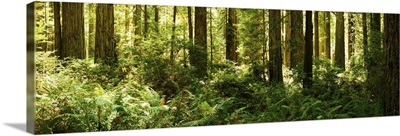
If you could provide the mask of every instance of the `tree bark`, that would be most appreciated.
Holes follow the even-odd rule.
[[[366,67],[367,61],[366,56],[368,53],[368,36],[367,21],[367,14],[365,13],[362,14],[363,32],[363,47],[364,59],[364,63]]]
[[[299,64],[303,63],[304,58],[304,54],[303,54],[305,49],[304,45],[305,45],[304,41],[303,26],[303,12],[301,11],[291,11],[290,17],[291,19],[291,23],[290,42],[290,60],[291,64],[290,67],[291,69],[296,67]]]
[[[237,23],[236,20],[236,9],[232,8],[229,8],[228,11],[228,21],[226,25],[226,59],[232,61],[237,62],[237,56],[236,52],[237,48],[236,41],[236,35],[237,27],[234,25]]]
[[[344,38],[344,21],[343,12],[337,12],[336,15],[336,35],[335,56],[335,65],[343,70],[345,70],[345,59]]]
[[[117,60],[116,58],[117,58],[115,51],[116,47],[116,41],[114,37],[114,9],[112,4],[98,4],[96,10],[96,25],[97,25],[96,29],[95,50],[95,63],[103,62],[103,63],[108,65],[112,65],[116,64]]]
[[[270,28],[269,41],[270,45],[269,46],[269,55],[271,67],[270,65],[269,69],[270,77],[270,81],[273,82],[282,83],[283,81],[282,68],[282,60],[281,41],[281,11],[279,10],[270,10],[269,17],[269,30]]]
[[[383,104],[384,111],[384,115],[389,116],[399,116],[399,44],[400,46],[399,39],[400,35],[399,34],[399,14],[384,14],[384,39],[385,59],[386,63],[384,69],[385,80],[386,86],[386,90],[382,90],[384,95],[384,106]]]
[[[142,34],[141,29],[141,5],[136,5],[135,13],[133,19],[134,19],[133,21],[135,25],[136,28],[135,29],[134,35],[135,34],[134,40],[134,44],[135,46],[139,46],[141,39],[142,38],[140,38]]]
[[[312,32],[313,28],[312,21],[312,11],[306,11],[306,23],[305,42],[305,50],[304,55],[305,53],[304,62],[304,67],[305,77],[303,80],[303,86],[304,88],[308,88],[312,86],[312,60],[313,45],[313,39]]]
[[[206,7],[195,7],[195,25],[194,34],[195,32],[194,38],[195,42],[195,46],[192,46],[189,51],[190,57],[189,56],[190,62],[190,64],[196,68],[196,72],[197,76],[201,78],[206,76],[207,74],[207,16]]]
[[[159,22],[159,11],[158,6],[154,6],[154,10],[155,12],[154,16],[154,20],[156,27],[155,25],[155,29],[158,35],[159,32],[159,24],[158,26]]]
[[[291,24],[290,13],[291,11],[290,10],[286,10],[285,25],[285,40],[284,44],[285,43],[283,47],[283,61],[284,59],[283,63],[285,66],[289,68],[290,66],[290,40]]]
[[[349,11],[348,16],[349,16],[348,19],[348,59],[350,63],[349,63],[351,68],[353,64],[353,61],[352,63],[351,58],[354,52],[354,48],[353,50],[356,41],[354,40],[356,40],[355,27],[355,22],[353,13],[350,13]]]
[[[171,41],[172,39],[170,54],[170,58],[171,64],[173,64],[174,58],[174,51],[175,37],[175,33],[176,25],[175,27],[176,20],[177,8],[175,5],[173,8],[173,21],[172,32]]]
[[[83,4],[81,3],[62,3],[62,18],[63,16],[62,23],[62,34],[61,41],[62,39],[61,54],[61,59],[63,59],[69,57],[81,59],[85,59],[86,57],[84,39],[84,25]]]
[[[314,54],[316,58],[319,58],[320,55],[319,50],[319,25],[318,18],[319,20],[318,11],[315,11],[314,14],[314,45],[315,47]]]
[[[55,36],[54,41],[55,53],[56,56],[61,56],[61,31],[60,14],[60,2],[54,2],[53,6],[54,10],[54,29],[55,27],[54,34]]]
[[[146,4],[144,7],[144,30],[143,34],[145,38],[147,37],[148,33],[148,17],[149,19],[148,15],[147,6]]]
[[[326,20],[325,25],[325,30],[326,38],[325,43],[326,41],[325,47],[325,51],[327,52],[325,52],[327,59],[329,59],[330,61],[331,57],[331,37],[330,39],[331,34],[330,29],[331,29],[330,24],[330,12],[326,12],[325,15],[326,19],[325,22]]]

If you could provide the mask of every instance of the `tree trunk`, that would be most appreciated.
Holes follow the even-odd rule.
[[[306,11],[306,23],[305,42],[305,50],[304,55],[305,53],[304,62],[304,67],[305,77],[303,81],[303,87],[306,88],[307,88],[311,87],[312,83],[312,62],[313,60],[312,61],[313,44],[312,46],[313,41],[312,30],[313,30],[312,19],[312,11]]]
[[[133,21],[135,25],[136,28],[135,29],[134,35],[135,34],[134,40],[134,44],[135,46],[139,46],[141,38],[140,38],[142,34],[141,31],[141,5],[136,5],[135,13],[134,14]]]
[[[200,77],[205,77],[207,74],[207,16],[206,7],[195,7],[195,27],[194,31],[195,35],[194,36],[195,42],[195,46],[192,46],[189,51],[190,53],[190,64],[195,67],[197,76]]]
[[[117,60],[116,58],[117,58],[115,51],[116,47],[116,41],[114,38],[114,9],[112,4],[98,4],[96,10],[96,22],[97,28],[96,26],[95,53],[95,63],[103,62],[104,63],[108,65],[112,65],[116,64]]]
[[[154,20],[156,27],[155,25],[155,29],[158,35],[159,32],[159,24],[158,26],[159,22],[159,11],[158,6],[154,6],[154,12],[155,12],[154,16]]]
[[[175,5],[173,8],[173,21],[172,32],[171,41],[172,39],[170,54],[170,58],[171,64],[173,64],[174,58],[174,51],[175,37],[175,33],[176,25],[175,27],[176,20],[177,8]]]
[[[314,54],[316,58],[319,58],[320,54],[319,53],[319,25],[318,18],[319,20],[318,11],[315,11],[314,14],[314,37],[315,35],[314,40],[314,45],[315,47]],[[312,29],[312,26],[311,27]]]
[[[96,25],[95,23],[96,19],[95,21],[95,16],[92,15],[97,13],[95,13],[95,7],[96,5],[92,3],[87,6],[89,6],[88,10],[89,8],[89,41],[88,45],[89,47],[88,51],[89,57],[94,57],[95,40],[95,25]]]
[[[236,35],[237,27],[234,25],[237,23],[236,20],[236,9],[232,8],[229,8],[228,11],[228,21],[226,25],[226,59],[232,61],[237,62],[236,50],[237,50],[236,40]]]
[[[209,13],[210,19],[209,17],[210,21],[209,19],[210,24],[209,28],[210,34],[210,62],[212,65],[213,61],[213,35],[212,31],[213,33],[212,28],[212,9],[210,6]]]
[[[326,12],[325,15],[326,19],[325,20],[325,27],[326,41],[325,39],[326,44],[325,47],[326,45],[325,50],[327,52],[325,52],[327,59],[329,59],[330,61],[331,57],[331,37],[330,39],[331,34],[330,29],[331,29],[330,24],[330,12]]]
[[[54,2],[53,7],[54,5],[54,29],[55,27],[54,34],[55,36],[54,41],[55,53],[56,56],[61,56],[61,31],[60,14],[60,2]]]
[[[365,13],[362,14],[363,32],[363,43],[364,59],[364,63],[365,67],[367,63],[366,55],[368,54],[368,36],[367,21],[367,14]]]
[[[148,33],[148,17],[149,19],[148,15],[147,6],[146,4],[144,7],[144,33],[143,34],[145,38],[147,37]]]
[[[353,65],[353,61],[352,63],[351,58],[354,52],[354,48],[353,50],[356,41],[355,36],[356,36],[355,32],[356,30],[355,26],[355,22],[353,13],[350,13],[349,11],[348,16],[349,16],[348,19],[348,58],[350,66],[351,68]]]
[[[283,81],[282,68],[282,60],[281,41],[281,14],[280,10],[270,10],[269,17],[269,27],[270,31],[269,38],[269,55],[271,67],[270,65],[269,69],[270,77],[270,81],[273,82],[282,83]]]
[[[129,18],[130,10],[130,5],[126,4],[128,5],[125,5],[125,14],[124,12],[125,18],[124,16],[125,20],[125,30],[124,30],[125,32],[124,41],[129,42],[128,39],[128,33],[130,33],[130,22]]]
[[[303,23],[303,12],[301,11],[291,11],[290,17],[291,19],[291,23],[290,42],[291,49],[290,52],[290,67],[291,69],[296,67],[299,64],[303,63],[304,57],[304,44]]]
[[[336,35],[335,56],[335,65],[343,70],[345,70],[345,60],[344,43],[344,21],[343,12],[337,12],[336,15]]]
[[[62,35],[61,39],[62,43],[61,50],[61,59],[63,59],[69,57],[81,59],[85,59],[86,57],[84,39],[84,25],[83,4],[81,3],[62,3],[62,18],[63,16],[62,23]]]
[[[289,68],[290,66],[290,39],[291,25],[290,16],[291,12],[290,10],[286,10],[285,25],[285,40],[284,44],[285,43],[283,47],[283,53],[284,51],[283,60],[284,60],[283,63],[285,66]]]
[[[400,46],[399,39],[399,14],[384,14],[384,39],[385,59],[386,63],[384,69],[385,80],[386,86],[386,90],[382,90],[384,95],[384,100],[383,105],[384,111],[384,115],[389,116],[399,116],[399,44]]]

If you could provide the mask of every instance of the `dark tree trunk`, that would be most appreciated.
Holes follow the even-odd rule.
[[[367,21],[367,15],[368,14],[364,13],[362,15],[362,19],[363,27],[362,25],[363,31],[363,43],[364,59],[364,63],[366,67],[367,61],[366,56],[368,53],[368,36]]]
[[[205,77],[207,74],[207,19],[206,15],[207,15],[206,7],[195,7],[195,27],[194,31],[195,35],[194,36],[195,42],[195,46],[194,46],[189,50],[190,54],[190,64],[195,67],[197,76],[200,77]]]
[[[269,38],[269,54],[270,62],[271,66],[269,67],[270,79],[271,82],[276,82],[280,83],[283,82],[282,67],[282,60],[281,41],[281,11],[279,10],[270,10],[269,17],[269,27],[270,31]]]
[[[290,66],[290,40],[291,24],[290,17],[291,11],[287,10],[286,10],[285,25],[285,43],[284,41],[285,45],[283,47],[283,64],[287,67],[289,68]]]
[[[135,34],[134,40],[134,44],[135,46],[139,46],[141,39],[142,38],[140,38],[142,34],[141,29],[141,5],[136,5],[135,13],[134,14],[133,21],[135,25],[136,28],[135,29],[134,35]]]
[[[86,57],[84,39],[84,25],[83,4],[81,3],[62,3],[62,35],[61,39],[62,43],[61,50],[61,59],[63,59],[69,57],[81,59],[85,59]]]
[[[53,6],[54,10],[54,29],[55,27],[54,34],[55,36],[54,41],[55,53],[56,56],[61,56],[61,43],[62,45],[61,40],[61,31],[60,14],[60,2],[54,2]]]
[[[304,62],[304,67],[305,77],[303,81],[303,87],[306,88],[307,88],[311,87],[312,83],[312,62],[313,42],[312,29],[313,31],[312,18],[312,11],[306,11],[306,23],[305,42],[305,50],[304,55],[305,53]]]
[[[236,41],[236,35],[237,27],[234,25],[237,23],[236,20],[236,9],[232,8],[229,8],[228,11],[228,21],[226,25],[226,59],[229,60],[236,62],[237,62],[237,56],[236,52],[237,48]]]
[[[291,49],[290,52],[290,68],[294,68],[299,64],[303,63],[304,57],[304,44],[303,23],[303,12],[301,11],[291,11],[290,17],[291,19],[291,23],[290,42]]]
[[[112,4],[98,4],[96,10],[96,26],[95,53],[95,63],[99,63],[101,61],[106,64],[108,65],[112,65],[116,64],[117,60],[116,51],[116,41],[114,37],[114,9]]]
[[[399,14],[384,14],[384,41],[385,59],[386,63],[384,69],[385,80],[386,86],[386,90],[382,90],[384,95],[383,105],[384,111],[384,115],[389,116],[399,115],[399,44],[400,46],[399,39]]]
[[[172,39],[170,54],[170,58],[171,64],[173,64],[174,58],[174,51],[175,37],[175,33],[176,25],[175,27],[176,20],[177,8],[175,5],[173,8],[173,21],[172,32],[171,41]]]
[[[212,27],[212,21],[213,23],[212,18],[212,8],[209,9],[209,13],[210,19],[209,17],[210,21],[209,19],[210,24],[209,28],[210,34],[209,33],[210,37],[210,62],[212,65],[213,61],[213,35],[212,31],[213,33],[212,29],[213,25]]]
[[[353,61],[352,63],[351,58],[354,52],[354,48],[353,50],[356,41],[354,40],[356,40],[356,36],[355,32],[356,32],[354,16],[353,13],[348,13],[348,42],[348,59],[350,63],[349,63],[351,68],[353,64]]]
[[[335,65],[343,70],[345,70],[345,54],[344,43],[345,45],[344,38],[344,21],[343,12],[337,12],[336,15],[336,36],[335,55],[335,59],[334,63]]]
[[[188,22],[189,26],[188,27],[189,38],[192,42],[193,38],[193,31],[192,16],[192,7],[187,7],[188,9]]]
[[[319,20],[318,11],[315,11],[314,14],[314,37],[315,35],[314,40],[314,45],[315,47],[314,54],[316,58],[319,58],[320,54],[319,53],[319,25],[318,18]]]
[[[147,37],[148,33],[148,17],[149,19],[148,15],[147,6],[146,4],[144,7],[144,30],[143,34],[145,38]]]
[[[331,29],[330,24],[330,12],[326,12],[325,15],[326,19],[324,20],[326,21],[325,24],[325,30],[326,38],[325,43],[326,41],[325,47],[325,51],[327,52],[325,52],[327,59],[329,59],[330,61],[331,57],[331,37],[330,39],[331,34],[330,29]]]
[[[155,29],[158,34],[159,32],[159,24],[158,26],[159,22],[159,11],[158,6],[154,6],[154,10],[155,14],[154,15]]]

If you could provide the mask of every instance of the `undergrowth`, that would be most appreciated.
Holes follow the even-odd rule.
[[[80,60],[60,61],[46,53],[38,52],[36,58],[36,98],[35,102],[36,114],[35,132],[41,134],[68,132],[83,132],[172,127],[236,124],[285,121],[330,119],[377,116],[381,115],[379,102],[371,98],[371,94],[365,83],[365,75],[358,69],[344,71],[332,66],[328,60],[317,60],[314,67],[313,86],[308,89],[303,89],[301,85],[301,71],[295,69],[291,71],[293,80],[288,84],[272,84],[262,80],[253,74],[251,66],[234,64],[229,62],[222,64],[215,64],[210,66],[210,76],[206,79],[198,79],[193,76],[194,70],[179,62],[170,63],[167,59],[156,53],[139,56],[131,55],[136,58],[134,65],[129,59],[119,59],[119,65],[111,67],[99,64],[93,64],[93,60]]]

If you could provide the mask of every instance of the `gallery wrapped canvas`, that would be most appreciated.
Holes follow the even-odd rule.
[[[33,2],[27,6],[28,95],[27,106],[27,131],[36,134],[45,134],[147,129],[260,123],[387,116],[399,116],[399,14],[278,9],[264,9],[221,7],[204,7],[102,3],[44,2]]]

